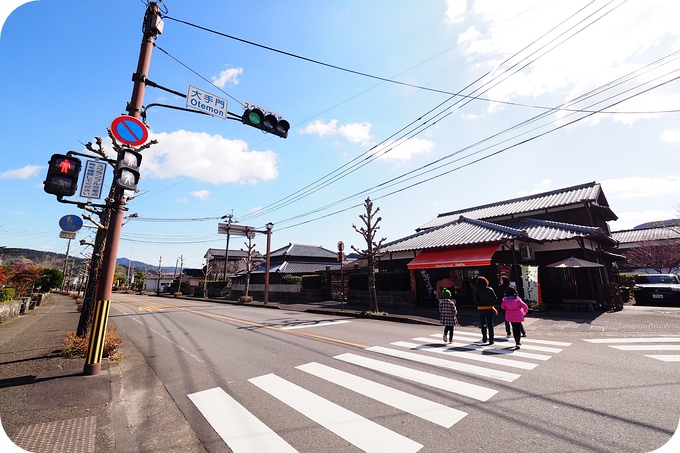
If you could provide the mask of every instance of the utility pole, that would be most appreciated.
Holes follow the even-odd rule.
[[[98,375],[101,371],[101,361],[103,354],[103,347],[108,321],[111,294],[115,271],[117,255],[126,203],[125,190],[117,186],[111,204],[111,215],[107,231],[107,236],[100,276],[96,292],[92,326],[87,356],[85,362],[83,374],[88,375]],[[149,69],[153,46],[156,38],[162,31],[163,26],[160,16],[160,8],[157,2],[148,2],[143,23],[143,34],[136,72],[133,76],[133,91],[127,110],[130,115],[138,119],[141,115],[145,90],[145,83]]]

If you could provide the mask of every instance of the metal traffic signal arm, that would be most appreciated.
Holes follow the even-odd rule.
[[[242,123],[283,138],[287,138],[290,127],[290,123],[286,120],[264,110],[259,107],[248,105],[242,115],[227,111],[228,119],[241,121]],[[140,115],[143,122],[146,122],[147,113],[148,109],[155,106],[196,113],[204,115],[208,115],[208,113],[198,110],[172,105],[157,103],[151,103],[143,108]],[[186,94],[162,86],[154,82],[143,76],[137,76],[134,80],[145,84],[145,85],[160,89],[181,97],[186,98]]]
[[[58,202],[68,204],[74,204],[83,209],[87,206],[105,208],[110,206],[107,204],[95,204],[90,201],[86,202],[79,202],[68,200],[64,200],[63,198],[67,194],[59,194],[48,191],[48,182],[53,175],[52,169],[53,161],[50,159],[50,167],[48,170],[48,175],[46,180],[44,183],[46,192],[56,195]],[[114,166],[117,161],[112,159],[105,159],[95,155],[95,156],[74,151],[68,151],[65,156],[71,158],[74,156],[79,156],[96,159],[103,160]],[[74,176],[75,180],[74,185],[72,188],[72,193],[68,196],[75,194],[75,190],[77,187],[80,169],[80,160],[76,158],[72,158],[77,161],[78,168]],[[53,158],[56,156],[63,156],[59,154],[56,154],[51,157]]]

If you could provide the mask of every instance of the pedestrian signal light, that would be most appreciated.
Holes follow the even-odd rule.
[[[139,169],[142,159],[142,154],[127,147],[124,147],[119,151],[114,180],[116,185],[126,190],[136,190],[140,177]]]
[[[61,154],[53,154],[49,162],[48,171],[46,179],[44,182],[44,188],[45,192],[59,196],[71,196],[75,194],[78,184],[78,179],[81,168],[81,162],[79,158]]]
[[[246,109],[242,116],[242,122],[247,125],[255,127],[265,132],[273,134],[283,138],[287,138],[288,132],[290,125],[288,121],[282,118],[278,118],[272,114],[267,114],[265,115],[263,111],[257,108],[249,108],[251,109]]]

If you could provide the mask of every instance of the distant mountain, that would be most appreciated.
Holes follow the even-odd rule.
[[[652,228],[671,227],[675,227],[680,226],[680,219],[671,219],[667,220],[662,220],[649,222],[639,225],[635,226],[634,229],[645,229]]]
[[[117,258],[116,263],[117,265],[121,265],[128,269],[131,263],[133,271],[138,272],[148,272],[155,275],[158,269],[158,265],[152,265],[138,261],[132,260],[131,262],[127,257]],[[175,270],[175,266],[162,266],[162,273],[173,273]]]
[[[63,269],[66,256],[64,253],[59,253],[40,251],[29,249],[17,249],[15,253],[4,254],[0,256],[0,264],[7,265],[16,264],[33,265],[45,268],[50,268]],[[132,267],[134,271],[148,272],[155,275],[157,272],[157,265],[154,265],[132,260]],[[69,255],[68,259],[71,266],[75,262],[77,268],[86,263],[83,257]],[[123,265],[126,269],[131,261],[127,258],[117,258],[116,265]],[[162,266],[162,273],[173,273],[175,270],[175,266]]]

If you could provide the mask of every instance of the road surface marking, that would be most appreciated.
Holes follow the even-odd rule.
[[[647,357],[659,360],[666,362],[680,362],[680,355],[644,355]]]
[[[680,345],[609,345],[609,347],[616,349],[627,351],[680,351]]]
[[[458,350],[451,348],[444,348],[430,344],[420,345],[412,343],[402,342],[397,342],[397,345],[401,347],[408,347],[419,350],[438,350],[451,356],[470,360],[505,366],[527,370],[531,370],[537,366],[537,364],[499,357],[492,357],[488,355],[478,354]],[[413,338],[412,341],[431,343],[431,339],[420,337],[416,338]],[[489,350],[485,349],[482,351],[485,352]]]
[[[541,354],[531,353],[515,350],[511,346],[509,350],[508,347],[501,348],[487,347],[481,345],[453,342],[448,344],[449,349],[450,348],[472,350],[477,351],[481,351],[485,354],[508,355],[514,358],[514,357],[545,361],[549,360],[552,356]]]
[[[356,343],[338,339],[302,332],[295,330],[287,330],[283,328],[269,325],[221,315],[203,311],[190,309],[166,304],[157,304],[157,308],[172,308],[172,309],[191,313],[210,318],[219,319],[261,328],[283,332],[336,343],[364,349],[369,346]]]
[[[296,368],[323,379],[393,407],[444,427],[449,428],[465,417],[467,413],[384,385],[349,373],[314,362],[296,367]]]
[[[376,346],[366,350],[417,362],[437,366],[443,368],[459,371],[485,377],[502,380],[508,382],[512,382],[522,375],[513,373],[467,364],[414,353]],[[434,352],[442,352],[442,348],[435,348]]]
[[[496,390],[425,372],[398,365],[393,364],[349,353],[344,353],[333,358],[377,371],[409,380],[443,390],[482,401],[486,401],[496,394]]]
[[[310,328],[342,324],[351,322],[348,320],[340,320],[338,321],[334,321],[314,322],[310,320],[311,324],[303,324],[291,326],[280,327],[281,330],[288,330],[297,329]]]
[[[533,343],[554,345],[567,346],[571,345],[571,343],[554,342],[545,340],[527,339],[522,336],[521,341],[523,349],[527,349],[544,352],[555,353],[560,353],[563,349],[544,346],[536,346],[532,344],[526,344],[529,343]],[[473,341],[466,338],[470,336],[479,341],[478,335],[454,332],[454,337],[460,340]],[[496,343],[507,343],[508,346],[514,346],[514,339],[510,339],[503,337],[495,339]],[[441,334],[433,334],[430,336],[440,338]],[[462,335],[464,338],[461,338]]]
[[[187,395],[190,399],[214,429],[226,443],[233,452],[252,452],[256,451],[277,452],[297,452],[294,448],[242,406],[221,388],[215,388]]]
[[[548,340],[544,340],[536,339],[532,338],[522,337],[521,342],[533,343],[546,345],[559,346],[569,346],[573,343],[565,342]],[[464,331],[454,330],[454,336],[464,336],[475,337],[473,338],[479,341],[481,334],[472,333]],[[510,337],[502,336],[504,337],[497,337],[495,341],[508,342],[514,342],[514,338]],[[441,334],[434,334],[430,336],[436,336],[441,337]]]
[[[312,420],[364,451],[380,453],[387,452],[410,453],[419,451],[423,445],[390,430],[321,397],[286,380],[273,374],[269,374],[250,379],[250,382]],[[275,449],[262,451],[279,451]]]
[[[652,337],[650,338],[608,338],[588,339],[584,339],[584,341],[595,343],[610,343],[614,344],[619,343],[645,343],[674,342],[680,342],[680,337]]]

